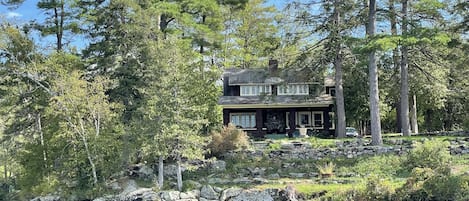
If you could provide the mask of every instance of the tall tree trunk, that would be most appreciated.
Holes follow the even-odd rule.
[[[178,191],[182,191],[183,184],[182,183],[182,177],[181,162],[181,158],[179,155],[177,158],[177,185]]]
[[[343,74],[342,69],[343,61],[343,57],[341,49],[341,43],[342,43],[340,34],[341,25],[340,8],[341,4],[340,0],[336,0],[334,3],[334,23],[336,27],[334,32],[335,46],[335,53],[336,55],[334,60],[335,76],[336,103],[337,121],[338,119],[336,131],[338,138],[342,138],[346,137],[345,132],[346,134],[346,122],[344,101],[343,84]]]
[[[158,185],[157,185],[160,190],[163,188],[164,176],[164,161],[163,156],[159,156],[158,163]]]
[[[47,172],[47,160],[46,147],[45,147],[43,131],[42,130],[41,117],[40,113],[37,113],[36,118],[37,122],[37,127],[40,137],[40,142],[42,149],[43,158],[44,166],[44,167]]]
[[[394,37],[398,35],[397,30],[397,23],[396,12],[394,4],[395,4],[395,0],[389,0],[389,15],[390,21],[391,33]],[[400,79],[399,80],[400,74],[399,53],[399,49],[397,46],[395,49],[394,47],[392,54],[394,71],[395,71],[397,78],[396,84],[398,84]],[[401,124],[400,101],[399,94],[396,98],[395,109],[396,107],[396,132],[401,132],[402,127]]]
[[[381,129],[379,107],[379,98],[378,75],[378,69],[376,63],[375,49],[370,51],[369,56],[369,86],[370,94],[369,98],[370,104],[371,128],[372,141],[372,145],[382,145]],[[368,25],[367,29],[368,35],[369,40],[371,40],[375,33],[376,11],[376,0],[369,0],[369,8]]]
[[[401,80],[400,84],[401,84],[400,90],[401,104],[401,114],[402,134],[405,136],[410,136],[409,115],[409,97],[408,74],[408,49],[406,45],[401,45]],[[407,8],[408,4],[408,0],[402,0],[402,36],[406,37],[408,30],[408,16],[407,18],[408,13]]]
[[[63,0],[61,0],[59,6],[54,6],[54,23],[56,27],[56,34],[55,32],[57,43],[56,45],[57,51],[61,51],[63,48],[62,40],[63,38],[63,30],[65,14],[64,8],[64,4],[65,4]]]
[[[417,113],[417,106],[416,99],[416,95],[414,94],[412,98],[411,116],[411,127],[412,133],[417,134],[418,134],[419,131],[418,130]]]

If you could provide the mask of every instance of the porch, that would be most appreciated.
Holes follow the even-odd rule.
[[[237,109],[233,108],[227,109],[223,109],[223,122],[226,126],[229,122],[233,124],[247,132],[251,137],[260,138],[269,137],[266,135],[287,135],[291,137],[298,133],[299,128],[306,128],[311,133],[313,132],[334,134],[335,127],[334,118],[334,114],[332,111],[332,105],[325,107],[307,107],[285,108],[241,108]]]

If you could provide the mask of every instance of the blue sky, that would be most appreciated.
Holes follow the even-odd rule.
[[[12,24],[22,24],[27,23],[33,20],[40,21],[44,19],[43,11],[36,8],[37,0],[25,0],[20,6],[14,7],[8,7],[4,5],[0,5],[0,22],[3,21],[9,22]],[[45,38],[38,35],[38,33],[32,33],[32,37],[39,43],[43,45],[45,49],[53,48],[54,38],[50,36]],[[66,39],[64,40],[69,40],[72,46],[77,46],[78,49],[82,49],[85,44],[82,37],[77,37],[73,38]],[[275,5],[280,10],[286,3],[292,0],[267,0],[267,5]]]

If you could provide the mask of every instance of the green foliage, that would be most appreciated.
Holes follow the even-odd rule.
[[[280,150],[281,148],[281,141],[276,141],[269,144],[269,150]]]
[[[397,190],[395,197],[401,200],[464,200],[468,198],[469,178],[466,176],[462,176],[452,175],[449,169],[445,170],[436,170],[428,168],[415,168],[410,176],[407,180],[406,184],[401,188]]]
[[[350,167],[346,167],[345,166],[346,170],[341,170],[342,173],[346,171],[350,172],[354,172],[360,175],[365,176],[371,174],[380,175],[389,177],[391,176],[395,176],[399,166],[401,165],[401,160],[399,156],[391,155],[378,155],[380,156],[365,157],[357,159],[360,160],[354,165]]]
[[[415,168],[443,169],[449,166],[451,161],[451,157],[448,148],[450,143],[446,142],[443,142],[435,140],[426,140],[423,142],[415,142],[414,147],[406,156],[402,163],[402,168],[407,171],[411,171]]]
[[[249,138],[246,133],[242,130],[236,128],[232,123],[227,126],[223,127],[223,129],[218,132],[214,131],[211,135],[212,139],[208,147],[210,150],[210,155],[218,157],[222,157],[224,153],[234,150],[242,149],[246,149],[250,145]]]
[[[388,201],[392,200],[392,196],[394,192],[394,187],[392,183],[390,182],[388,178],[384,178],[379,175],[373,175],[375,174],[368,176],[365,182],[365,188],[361,190],[354,196],[353,200],[369,200],[384,201]]]

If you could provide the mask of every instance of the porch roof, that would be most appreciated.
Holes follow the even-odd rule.
[[[332,96],[323,95],[316,97],[312,97],[308,95],[297,95],[293,96],[222,96],[219,100],[219,104],[224,108],[280,108],[303,107],[327,107],[334,103]]]

